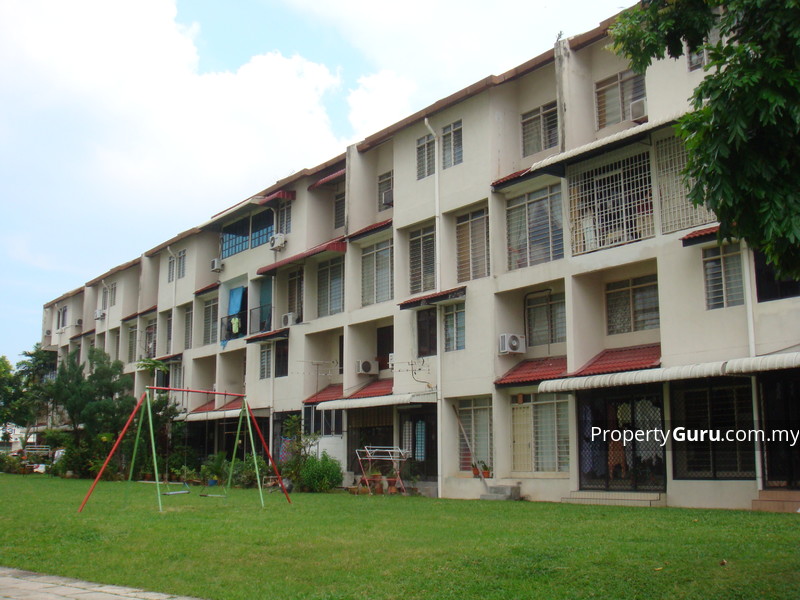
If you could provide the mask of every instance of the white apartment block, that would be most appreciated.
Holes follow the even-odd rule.
[[[245,393],[275,454],[280,455],[282,425],[287,415],[302,414],[307,431],[321,433],[319,447],[341,460],[349,475],[357,468],[355,450],[369,444],[407,449],[418,486],[442,497],[478,498],[488,490],[471,465],[484,463],[491,469],[489,484],[515,486],[531,500],[733,508],[747,508],[800,487],[800,449],[781,442],[612,441],[592,438],[593,427],[620,432],[679,426],[701,429],[797,427],[800,416],[800,283],[776,280],[768,266],[743,243],[717,243],[714,215],[690,205],[680,175],[686,153],[671,128],[703,74],[701,56],[659,61],[640,77],[607,48],[610,20],[499,76],[490,76],[347,148],[345,154],[281,180],[199,225],[45,305],[42,345],[60,353],[100,346],[135,376],[137,396],[154,381],[134,364],[142,357],[158,358],[170,364],[169,386]],[[239,404],[222,396],[184,392],[174,394],[188,423],[190,439],[201,453],[232,449]]]

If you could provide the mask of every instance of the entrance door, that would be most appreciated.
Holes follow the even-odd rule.
[[[763,421],[763,428],[768,438],[775,438],[774,430],[800,430],[800,369],[789,370],[769,373],[759,376]],[[764,482],[766,487],[779,488],[800,489],[800,443],[792,448],[790,439],[764,442]]]

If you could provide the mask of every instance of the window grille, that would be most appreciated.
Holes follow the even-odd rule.
[[[271,362],[272,346],[269,344],[264,344],[260,346],[259,361],[259,379],[267,379],[271,377]]]
[[[166,320],[166,353],[171,355],[172,351],[173,327],[173,322],[172,313],[168,313]]]
[[[507,201],[507,224],[508,267],[510,270],[560,259],[564,257],[561,194],[560,185],[553,185]]]
[[[145,356],[148,358],[154,358],[156,355],[157,331],[156,320],[149,320],[145,329]]]
[[[573,255],[633,242],[654,236],[653,213],[649,153],[643,153],[620,157],[614,160],[602,159],[585,163],[568,169]]]
[[[480,209],[456,218],[457,272],[457,281],[461,282],[488,276],[490,271],[489,238],[489,219],[487,209]]]
[[[102,291],[102,296],[101,309],[105,311],[108,307],[109,297],[109,289],[105,287],[104,287]]]
[[[232,224],[222,227],[221,254],[221,258],[225,258],[231,256],[248,249],[249,245],[250,223],[249,218],[244,218]]]
[[[432,134],[428,134],[418,139],[416,147],[417,179],[419,180],[431,175],[435,172],[435,141]]]
[[[170,255],[168,259],[168,268],[167,273],[168,277],[167,277],[169,284],[175,280],[175,265],[176,261],[175,257]]]
[[[529,401],[523,404],[512,404],[512,471],[519,472],[533,472],[533,409]]]
[[[437,352],[437,316],[435,307],[416,311],[417,331],[417,353],[418,357],[436,356]]]
[[[109,289],[109,306],[116,306],[117,287],[117,283],[115,282],[110,284]]]
[[[218,338],[218,298],[214,298],[204,302],[204,325],[203,329],[204,333],[203,340],[204,345],[215,343]]]
[[[292,205],[290,200],[280,200],[277,207],[277,232],[287,234],[291,232],[291,213]]]
[[[340,193],[335,196],[334,203],[334,230],[345,226],[345,193]]]
[[[288,274],[288,311],[295,314],[296,323],[303,321],[303,297],[304,291],[303,270],[299,269]]]
[[[274,377],[281,377],[288,376],[288,354],[289,350],[288,345],[288,340],[279,340],[274,343],[275,360],[274,369]]]
[[[629,70],[620,73],[596,83],[595,89],[597,118],[597,128],[599,129],[631,119],[630,104],[634,101],[646,98],[645,81],[644,76],[635,74]]]
[[[274,233],[274,214],[272,210],[268,209],[253,216],[251,223],[251,228],[250,247],[254,248],[268,243],[270,238]]]
[[[391,239],[367,247],[362,250],[362,305],[368,305],[389,300],[393,297],[393,244]]]
[[[137,360],[137,354],[136,350],[137,340],[137,328],[134,326],[128,328],[128,358],[127,362],[131,363]]]
[[[445,306],[443,311],[444,317],[445,351],[463,350],[465,347],[465,302],[461,302]]]
[[[607,331],[608,335],[659,328],[659,306],[657,280],[656,274],[606,284]]]
[[[318,314],[320,317],[339,313],[343,311],[344,292],[344,276],[343,278],[344,265],[342,257],[337,257],[330,260],[321,262],[318,266],[317,304]]]
[[[532,346],[566,342],[566,320],[565,293],[528,295],[525,302],[527,332],[526,333],[528,344]]]
[[[703,264],[705,284],[706,302],[707,310],[739,305],[743,304],[743,288],[740,247],[738,243],[703,249]]]
[[[184,349],[192,349],[193,333],[192,329],[193,327],[193,311],[190,305],[185,309],[184,316]]]
[[[462,122],[459,120],[444,127],[442,131],[442,154],[443,170],[463,162],[463,151]]]
[[[492,467],[493,451],[493,431],[491,398],[461,399],[458,405],[459,418],[464,430],[459,432],[459,454],[460,471],[470,471],[473,464],[480,467],[480,463],[484,463],[488,466]]]
[[[551,102],[522,115],[522,156],[528,156],[549,148],[554,147],[558,144],[558,119],[556,102]]]
[[[393,171],[390,171],[379,176],[378,181],[378,212],[382,211],[392,207],[393,205]]]
[[[186,250],[184,249],[177,252],[177,266],[176,270],[178,279],[185,277],[186,273]]]
[[[704,206],[696,207],[688,200],[688,189],[683,178],[682,173],[686,165],[686,152],[683,143],[674,136],[657,141],[654,145],[659,198],[661,209],[662,233],[668,233],[715,221],[715,215]]]
[[[434,225],[409,232],[410,293],[413,294],[435,288],[435,230]]]

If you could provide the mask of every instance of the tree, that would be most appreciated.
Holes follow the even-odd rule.
[[[800,279],[800,154],[796,140],[800,130],[800,5],[794,0],[647,0],[623,13],[610,30],[614,51],[628,58],[634,71],[643,72],[654,59],[677,58],[687,52],[704,51],[709,57],[705,78],[695,90],[692,99],[693,111],[679,119],[676,129],[687,148],[686,177],[690,187],[689,198],[697,205],[704,204],[714,211],[720,223],[720,239],[743,238],[751,248],[761,251],[782,277]],[[709,42],[713,30],[719,31],[719,41]]]

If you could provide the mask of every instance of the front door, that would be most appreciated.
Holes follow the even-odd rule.
[[[762,428],[765,432],[765,437],[771,440],[764,443],[764,479],[765,487],[772,488],[800,489],[800,444],[792,445],[790,436],[777,441],[776,431],[785,431],[796,432],[800,431],[800,369],[793,369],[768,373],[759,376],[763,422]]]

